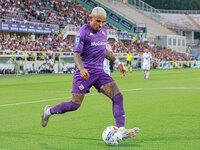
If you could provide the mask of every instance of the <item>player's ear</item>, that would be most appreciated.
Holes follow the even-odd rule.
[[[89,17],[89,21],[91,22],[93,18],[91,14]]]

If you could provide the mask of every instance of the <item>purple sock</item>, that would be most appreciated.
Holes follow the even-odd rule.
[[[125,123],[125,114],[123,106],[123,95],[120,93],[119,93],[112,98],[113,104],[113,113],[117,127],[124,127]]]
[[[51,114],[62,114],[66,112],[77,110],[80,106],[80,105],[74,102],[70,101],[67,101],[63,102],[51,108],[50,111]]]

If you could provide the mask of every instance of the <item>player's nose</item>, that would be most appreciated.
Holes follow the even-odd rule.
[[[104,23],[102,21],[100,24],[100,27],[102,27]]]

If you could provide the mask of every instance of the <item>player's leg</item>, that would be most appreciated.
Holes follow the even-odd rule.
[[[107,83],[101,86],[100,91],[102,93],[109,97],[112,100],[113,104],[113,113],[116,123],[117,127],[124,127],[125,123],[125,114],[123,104],[123,97],[115,81],[112,82],[108,83]]]
[[[51,108],[50,106],[46,106],[44,111],[41,117],[41,123],[44,128],[47,124],[50,116],[54,114],[62,114],[70,111],[74,111],[78,109],[80,106],[84,98],[85,94],[89,92],[89,90],[95,81],[95,76],[90,75],[90,80],[84,80],[80,75],[80,74],[75,72],[74,75],[72,91],[72,100],[70,101],[66,101],[59,104]]]
[[[133,68],[132,67],[131,60],[130,63],[130,71],[131,73]]]
[[[143,69],[144,76],[144,80],[146,77],[146,69]]]
[[[146,79],[148,79],[149,75],[149,70],[147,70],[146,73]]]
[[[127,61],[126,67],[126,71],[127,73],[129,69],[128,68],[129,61]]]
[[[146,79],[146,68],[145,63],[142,63],[142,67],[144,75],[144,79]]]
[[[100,91],[101,92],[107,96],[111,99],[112,99],[113,105],[113,113],[117,127],[121,130],[123,138],[123,140],[133,137],[139,132],[139,128],[127,129],[125,129],[125,114],[123,104],[123,96],[120,91],[115,81],[109,83],[107,83],[101,86]]]
[[[51,108],[50,111],[51,115],[56,114],[61,114],[71,111],[77,110],[80,106],[82,102],[85,95],[84,93],[72,93],[72,100],[70,101],[66,101],[59,104]]]
[[[48,106],[48,105],[44,108],[44,112],[42,113],[41,120],[41,124],[44,128],[46,126],[51,115],[56,114],[63,114],[70,111],[74,111],[78,109],[80,106],[84,98],[85,94],[83,93],[72,93],[72,100],[70,101],[61,102],[61,103],[53,107]]]
[[[146,74],[146,79],[150,78],[149,77],[150,64],[147,65]]]

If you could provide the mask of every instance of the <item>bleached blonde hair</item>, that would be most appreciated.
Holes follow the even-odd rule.
[[[93,8],[93,9],[91,13],[91,16],[95,17],[100,16],[107,18],[106,17],[107,15],[105,10],[101,7],[97,7]]]

